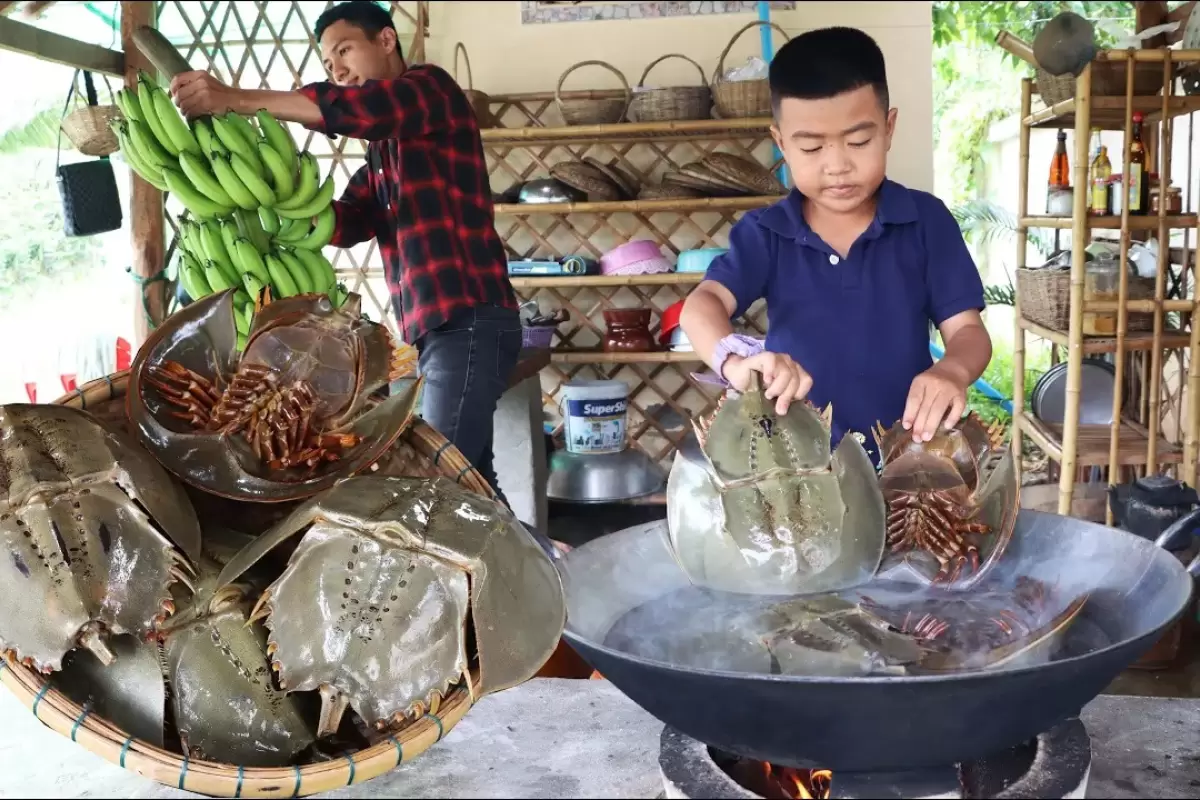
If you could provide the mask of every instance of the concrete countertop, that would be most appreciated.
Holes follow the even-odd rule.
[[[406,797],[411,798],[656,798],[663,789],[656,762],[662,725],[603,680],[536,679],[516,688],[484,698],[441,742],[409,764],[367,783],[323,795],[332,798]],[[1085,708],[1083,719],[1093,740],[1093,759],[1088,796],[1115,798],[1192,798],[1200,796],[1200,700],[1102,696]],[[13,696],[0,689],[0,797],[90,797],[176,798],[198,796],[161,785],[112,765],[41,725]]]

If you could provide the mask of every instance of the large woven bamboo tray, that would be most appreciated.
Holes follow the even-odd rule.
[[[0,682],[24,704],[42,724],[114,764],[167,786],[215,797],[302,797],[366,782],[412,760],[441,740],[466,714],[472,705],[472,693],[462,684],[428,714],[382,742],[331,761],[281,768],[246,768],[236,765],[193,760],[134,738],[111,723],[95,715],[60,693],[41,675],[8,657],[0,663]],[[467,489],[492,497],[490,487],[451,443],[419,418],[413,424],[378,463],[381,474],[418,477],[446,476]],[[83,409],[116,428],[128,431],[124,407],[129,372],[123,371],[87,384],[54,402]],[[295,504],[236,503],[190,492],[200,517],[235,513],[246,530],[260,529],[285,515]]]

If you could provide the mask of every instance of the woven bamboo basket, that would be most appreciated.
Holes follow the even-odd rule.
[[[465,63],[467,75],[467,85],[463,90],[477,118],[480,129],[497,127],[497,123],[490,109],[490,98],[486,93],[474,89],[472,72],[468,54],[462,42],[456,44],[454,60],[454,79],[461,84],[458,80],[458,56],[460,52]]]
[[[76,109],[65,116],[61,124],[62,131],[80,153],[94,157],[102,157],[111,155],[119,150],[119,141],[110,127],[112,122],[121,118],[120,110],[114,105],[86,105]]]
[[[768,25],[783,35],[785,43],[791,39],[777,23],[757,20],[746,25],[733,36],[722,52],[714,73],[711,88],[717,116],[724,119],[758,117],[770,116],[771,108],[769,82],[767,78],[743,81],[726,81],[721,76],[724,70],[724,62],[734,44],[743,34],[752,28],[763,25]]]
[[[683,54],[667,54],[656,59],[647,66],[637,84],[638,88],[643,87],[651,70],[665,59],[676,58],[682,59],[695,66],[699,73],[701,85],[657,88],[634,93],[628,112],[629,119],[634,122],[653,122],[709,119],[711,113],[712,101],[712,92],[706,81],[703,69],[693,60]]]
[[[1126,91],[1126,62],[1106,61],[1093,61],[1092,66],[1092,94],[1096,96],[1124,96]],[[1045,104],[1052,105],[1074,97],[1076,78],[1070,74],[1055,76],[1040,68],[1035,68],[1037,90]],[[1163,67],[1158,62],[1137,62],[1134,73],[1134,95],[1138,97],[1159,95],[1163,87]]]
[[[1021,300],[1021,313],[1026,319],[1053,330],[1065,331],[1070,329],[1070,270],[1051,268],[1032,269],[1025,267],[1017,269],[1016,281]],[[1155,280],[1131,275],[1127,281],[1127,297],[1131,300],[1153,299],[1155,292]],[[1127,332],[1145,332],[1153,329],[1153,314],[1141,312],[1127,312]]]
[[[251,768],[189,759],[134,738],[107,721],[92,714],[53,688],[42,675],[8,658],[0,662],[0,681],[46,726],[117,766],[170,787],[216,797],[290,797],[307,796],[369,781],[415,758],[441,740],[466,714],[472,705],[471,693],[461,684],[428,714],[382,742],[332,761],[282,768]],[[486,482],[447,440],[421,420],[417,419],[380,463],[380,473],[421,477],[446,476],[465,488],[489,496],[495,496]],[[127,431],[124,409],[128,370],[89,383],[54,402],[88,411],[101,420]],[[478,682],[478,674],[471,675],[472,683]]]
[[[632,100],[632,93],[625,77],[617,68],[606,62],[598,60],[585,60],[567,68],[562,74],[555,89],[555,101],[561,115],[567,125],[613,124],[621,122],[625,117]],[[605,93],[573,92],[571,98],[563,100],[561,92],[563,84],[570,73],[584,66],[600,66],[610,71],[618,77],[624,90],[624,98],[612,98]]]

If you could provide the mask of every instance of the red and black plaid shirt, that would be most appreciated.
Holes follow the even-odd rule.
[[[495,228],[491,189],[477,120],[463,91],[446,71],[434,65],[411,66],[400,78],[344,88],[324,81],[302,87],[300,91],[320,107],[324,124],[312,127],[322,133],[367,140],[367,164],[355,173],[340,200],[334,202],[337,223],[332,245],[346,248],[377,237],[399,327],[410,344],[448,320],[455,311],[485,303],[515,309],[516,300],[507,272],[507,255]]]

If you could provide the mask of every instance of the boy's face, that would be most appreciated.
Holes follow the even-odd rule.
[[[784,98],[771,131],[777,145],[785,157],[795,186],[806,198],[824,208],[839,213],[852,212],[871,197],[883,181],[897,113],[896,109],[884,110],[873,87],[864,86],[829,98],[812,100]]]
[[[368,80],[379,80],[392,77],[391,58],[396,48],[396,32],[392,29],[381,30],[372,40],[362,28],[346,21],[340,20],[327,27],[321,38],[322,62],[337,85],[359,86]]]

